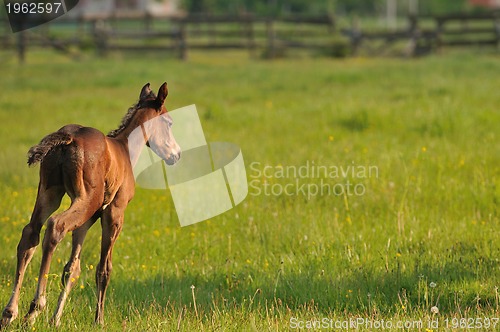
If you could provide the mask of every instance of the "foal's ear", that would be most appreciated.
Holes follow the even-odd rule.
[[[159,89],[157,97],[157,101],[159,101],[162,106],[168,94],[168,91],[167,84],[165,81]]]
[[[139,100],[143,100],[151,94],[150,83],[146,83],[148,84],[145,84],[140,93]]]

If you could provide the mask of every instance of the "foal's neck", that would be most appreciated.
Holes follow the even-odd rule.
[[[146,144],[147,139],[145,135],[144,129],[140,129],[143,123],[134,121],[132,121],[130,125],[126,127],[117,135],[113,139],[120,143],[126,148],[129,154],[130,160],[132,167],[134,167],[137,161],[142,150]],[[138,131],[133,131],[138,128]]]

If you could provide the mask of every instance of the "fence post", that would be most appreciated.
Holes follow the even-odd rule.
[[[362,33],[360,29],[359,19],[356,15],[352,20],[351,36],[350,36],[352,51],[352,55],[355,56],[357,55],[362,42]]]
[[[83,45],[82,40],[85,39],[81,36],[84,36],[85,32],[85,20],[82,12],[81,14],[79,14],[76,20],[77,20],[77,27],[74,38],[74,42],[77,44],[79,49],[81,50]]]
[[[328,14],[328,32],[331,34],[335,33],[336,27],[335,16],[331,14]]]
[[[106,22],[102,20],[94,20],[93,23],[93,33],[94,39],[98,54],[101,56],[106,56],[108,51],[108,37],[109,32],[107,28],[106,27]]]
[[[267,34],[268,42],[268,57],[273,60],[276,56],[276,49],[275,40],[276,34],[274,29],[273,18],[268,18],[266,21]]]
[[[18,38],[17,42],[18,56],[19,63],[23,64],[25,62],[26,46],[26,31],[24,30],[19,32],[18,33]]]
[[[498,13],[497,12],[494,16],[493,20],[494,20],[495,31],[497,44],[497,50],[500,51],[500,14]]]
[[[418,26],[418,21],[417,17],[413,15],[409,15],[408,17],[409,23],[409,34],[410,38],[407,50],[406,51],[406,56],[411,57],[415,56],[417,51],[418,46],[420,37],[420,34]]]
[[[182,60],[187,60],[188,55],[187,52],[187,34],[186,29],[187,19],[181,19],[179,22],[179,33],[178,40],[179,54],[179,58]]]
[[[442,50],[441,49],[443,45],[442,35],[444,28],[445,20],[440,18],[436,18],[437,22],[436,35],[436,48],[438,52]]]
[[[10,36],[12,35],[7,33],[7,32],[9,29],[9,27],[8,20],[0,19],[0,21],[2,25],[0,29],[1,29],[3,33],[2,33],[0,37],[1,41],[1,45],[3,49],[7,49],[9,47],[10,41],[9,35]]]
[[[152,23],[153,19],[151,14],[148,12],[146,12],[144,16],[144,24],[146,32],[150,32],[152,27]]]
[[[217,34],[216,19],[213,20],[209,18],[206,22],[207,31],[209,36],[209,42],[215,44],[217,43]]]
[[[254,21],[253,16],[251,17],[247,17],[246,24],[245,23],[246,30],[247,46],[251,58],[255,58],[255,50],[254,29]]]

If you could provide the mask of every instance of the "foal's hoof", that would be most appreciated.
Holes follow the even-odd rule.
[[[56,327],[57,328],[59,327],[61,322],[60,317],[58,317],[55,315],[50,318],[49,323],[52,327]]]
[[[10,324],[14,319],[10,317],[2,317],[2,319],[0,321],[0,330],[1,330]]]
[[[22,323],[23,327],[30,327],[34,325],[36,319],[40,312],[39,311],[35,311],[27,314],[23,317],[23,319]]]
[[[11,310],[5,309],[2,314],[2,317],[0,321],[0,329],[2,329],[8,325],[17,317],[17,313],[12,312]]]
[[[96,326],[98,326],[103,327],[104,325],[104,317],[102,316],[97,316],[99,317],[95,317],[95,321],[94,322]]]

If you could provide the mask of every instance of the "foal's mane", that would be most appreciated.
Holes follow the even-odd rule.
[[[156,108],[158,107],[155,102],[156,100],[156,95],[151,91],[149,95],[140,100],[135,104],[130,107],[125,115],[122,119],[120,124],[118,128],[109,132],[106,136],[113,138],[117,136],[126,128],[127,128],[137,112],[139,110],[146,107],[152,107]]]

